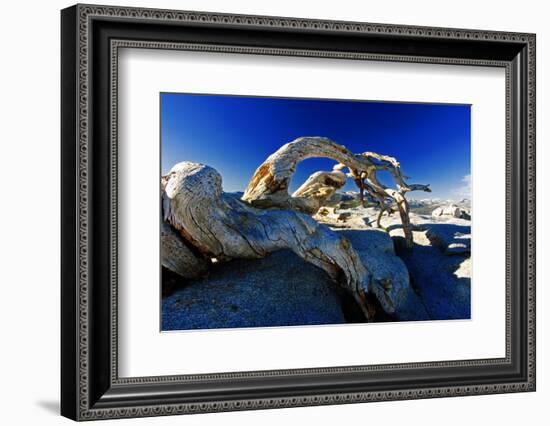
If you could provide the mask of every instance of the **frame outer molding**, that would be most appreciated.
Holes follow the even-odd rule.
[[[66,107],[62,107],[62,262],[62,414],[76,420],[88,420],[118,417],[134,417],[302,406],[484,394],[535,390],[535,267],[535,105],[536,93],[535,54],[536,38],[534,34],[365,23],[274,17],[88,5],[80,4],[62,11],[62,65],[62,102],[66,105],[77,105],[77,110],[71,115]],[[527,141],[523,163],[526,167],[526,194],[522,194],[527,207],[526,229],[527,233],[526,262],[527,281],[526,324],[527,340],[526,381],[491,385],[442,387],[373,392],[339,393],[298,397],[279,397],[197,403],[180,403],[124,408],[95,408],[90,398],[89,379],[90,336],[89,331],[89,278],[90,274],[89,255],[90,212],[89,113],[90,83],[89,79],[90,23],[93,18],[111,18],[139,20],[143,22],[164,22],[223,25],[228,26],[322,31],[329,33],[350,33],[392,35],[455,40],[504,41],[526,45],[521,59],[525,61],[527,87],[520,89],[526,91],[527,103],[522,137]],[[178,380],[177,376],[164,378],[150,378],[150,382]]]

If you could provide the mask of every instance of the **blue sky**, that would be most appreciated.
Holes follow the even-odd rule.
[[[325,136],[357,153],[371,151],[396,157],[400,162],[404,174],[410,177],[409,182],[431,184],[432,194],[412,191],[407,198],[426,198],[459,199],[469,195],[470,157],[470,105],[402,103],[312,99],[251,97],[161,93],[161,168],[164,175],[179,161],[189,161],[207,164],[218,170],[222,176],[224,191],[243,191],[256,169],[268,156],[284,144],[302,136]],[[331,170],[335,162],[329,159],[309,159],[299,164],[291,183],[290,192],[300,186],[309,175],[319,170]],[[380,178],[386,185],[392,182],[388,175]],[[355,190],[351,180],[344,189]]]

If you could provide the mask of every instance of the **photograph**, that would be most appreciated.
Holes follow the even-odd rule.
[[[37,84],[24,73],[13,82],[16,119],[10,146],[22,151],[6,157],[14,167],[6,181],[33,204],[16,203],[14,220],[5,220],[24,250],[12,281],[17,284],[29,269],[40,273],[30,281],[51,298],[26,298],[41,307],[22,311],[16,297],[7,297],[16,319],[29,317],[29,334],[10,326],[19,335],[37,336],[22,351],[34,355],[42,340],[57,343],[49,359],[36,365],[52,377],[31,388],[53,383],[62,417],[79,421],[171,416],[205,414],[200,421],[226,416],[278,424],[292,407],[323,407],[330,425],[361,414],[357,404],[367,403],[371,421],[422,419],[423,424],[438,424],[452,412],[457,424],[471,423],[479,410],[494,413],[497,424],[519,424],[538,410],[549,396],[539,389],[543,345],[536,346],[537,328],[549,321],[537,321],[537,257],[545,258],[545,244],[537,254],[536,241],[548,222],[536,227],[537,191],[548,187],[535,170],[537,159],[537,109],[548,103],[537,101],[537,75],[547,75],[537,47],[549,40],[550,30],[536,7],[516,7],[456,8],[451,15],[435,7],[412,7],[400,0],[402,8],[375,3],[366,8],[292,2],[292,8],[217,4],[197,10],[190,4],[180,11],[166,4],[124,6],[88,4],[61,5],[53,25],[44,9],[33,23],[54,41],[52,52],[36,42],[28,70],[59,55],[50,75],[57,84]],[[36,206],[54,206],[60,246],[57,259],[39,256],[33,264],[29,241],[52,242],[52,238],[21,238],[21,225],[34,232]],[[59,337],[36,331],[36,316],[20,314],[54,306],[60,310],[52,324]],[[25,83],[38,101],[60,103],[60,108],[46,108],[29,122],[28,101],[20,92]],[[43,284],[47,268],[59,272],[60,293]],[[39,161],[29,164],[29,145],[22,140],[38,140]],[[51,132],[59,132],[61,149],[48,148]],[[36,406],[53,410],[54,398],[45,396]],[[13,415],[31,412],[20,403]],[[49,171],[56,180],[50,186],[44,178]],[[15,385],[28,383],[14,376]]]
[[[362,323],[471,320],[471,228],[472,214],[471,133],[471,104],[426,103],[352,99],[326,99],[163,92],[159,94],[160,134],[160,276],[161,332],[261,327],[328,326]]]

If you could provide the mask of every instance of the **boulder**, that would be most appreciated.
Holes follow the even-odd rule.
[[[438,207],[432,211],[432,217],[437,218],[439,218],[443,213],[443,207]]]
[[[436,219],[440,219],[459,218],[469,220],[471,219],[471,215],[469,210],[460,207],[454,204],[449,204],[449,205],[437,207],[437,208],[433,210],[431,216]]]
[[[303,260],[291,251],[281,250],[261,259],[239,259],[214,265],[209,277],[197,280],[181,281],[178,289],[162,300],[162,331],[180,330],[303,325],[336,324],[347,323],[341,307],[340,290],[324,271]]]
[[[461,211],[459,207],[453,204],[446,206],[443,210],[443,215],[458,218],[460,218],[461,215]]]
[[[433,210],[432,215],[432,217],[436,218],[445,217],[449,217],[460,218],[461,216],[461,209],[457,206],[453,204],[449,204],[451,205],[437,207],[437,208]]]
[[[471,220],[471,214],[470,210],[461,209],[461,213],[460,218],[463,219],[467,220]]]

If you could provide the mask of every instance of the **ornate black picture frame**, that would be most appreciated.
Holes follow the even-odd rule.
[[[535,34],[282,18],[84,5],[76,5],[61,12],[62,88],[62,144],[62,267],[61,300],[62,339],[61,414],[75,420],[85,420],[376,401],[528,391],[535,391]],[[325,368],[172,376],[123,378],[118,377],[117,329],[117,52],[120,47],[191,50],[352,59],[503,67],[506,71],[507,146],[506,183],[506,354],[504,358],[421,363],[354,366],[329,366]]]

